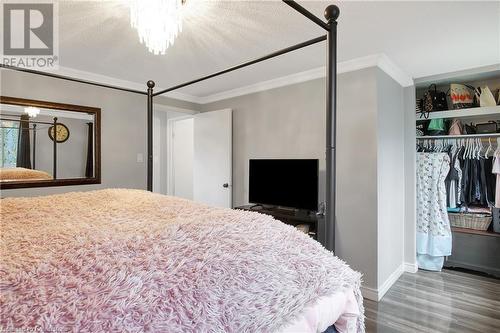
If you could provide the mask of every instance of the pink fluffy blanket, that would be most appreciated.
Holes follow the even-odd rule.
[[[43,331],[132,332],[153,331],[160,332],[272,332],[282,329],[319,297],[350,288],[354,290],[362,315],[363,311],[360,289],[360,275],[305,234],[270,217],[257,213],[215,208],[181,199],[135,190],[101,190],[30,198],[5,198],[1,203],[0,331],[15,329],[35,329]],[[363,314],[358,321],[358,331],[364,331]]]

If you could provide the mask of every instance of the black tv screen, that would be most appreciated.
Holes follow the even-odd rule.
[[[272,205],[296,208],[298,209],[317,210],[318,202],[318,181],[319,163],[317,159],[251,159],[249,163],[249,202],[257,204]]]

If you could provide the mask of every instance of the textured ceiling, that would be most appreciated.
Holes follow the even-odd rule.
[[[59,1],[59,15],[60,65],[125,80],[141,83],[153,78],[159,88],[165,88],[324,34],[322,29],[279,1],[212,1],[188,0],[183,30],[166,55],[151,55],[139,41],[135,30],[130,27],[127,1]],[[339,61],[383,52],[412,77],[418,77],[496,63],[500,62],[500,2],[344,2],[340,3],[341,15],[339,19]],[[323,66],[325,50],[322,43],[228,75],[185,88],[181,92],[199,97]],[[329,1],[298,1],[320,18]]]

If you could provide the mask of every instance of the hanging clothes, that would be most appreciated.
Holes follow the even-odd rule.
[[[500,208],[500,154],[496,153],[494,157],[494,160],[492,169],[492,173],[496,175],[495,196],[495,206],[496,208]]]
[[[489,207],[494,206],[495,190],[494,186],[495,182],[494,176],[492,173],[493,162],[491,158],[464,157],[462,154],[458,156],[462,172],[461,193],[460,198],[464,206],[476,205],[480,206]]]
[[[419,268],[436,271],[440,271],[444,263],[444,257],[451,255],[452,241],[451,230],[446,207],[447,199],[445,180],[448,174],[450,167],[450,156],[446,153],[417,153],[417,245],[417,263]]]
[[[462,170],[460,165],[459,156],[463,148],[451,148],[449,153],[450,159],[450,170],[445,180],[445,182],[447,193],[447,207],[452,208],[457,208],[461,203],[462,179]]]

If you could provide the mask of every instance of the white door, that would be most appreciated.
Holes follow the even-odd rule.
[[[194,143],[193,184],[193,197],[194,201],[205,203],[214,206],[232,208],[232,110],[226,109],[222,110],[201,113],[194,115]]]
[[[193,140],[194,136],[193,134],[194,122],[192,117],[187,119],[175,120],[172,127],[172,136],[173,140],[172,145],[172,151],[173,159],[172,164],[173,188],[172,195],[188,199],[193,200],[193,147],[194,149]]]

